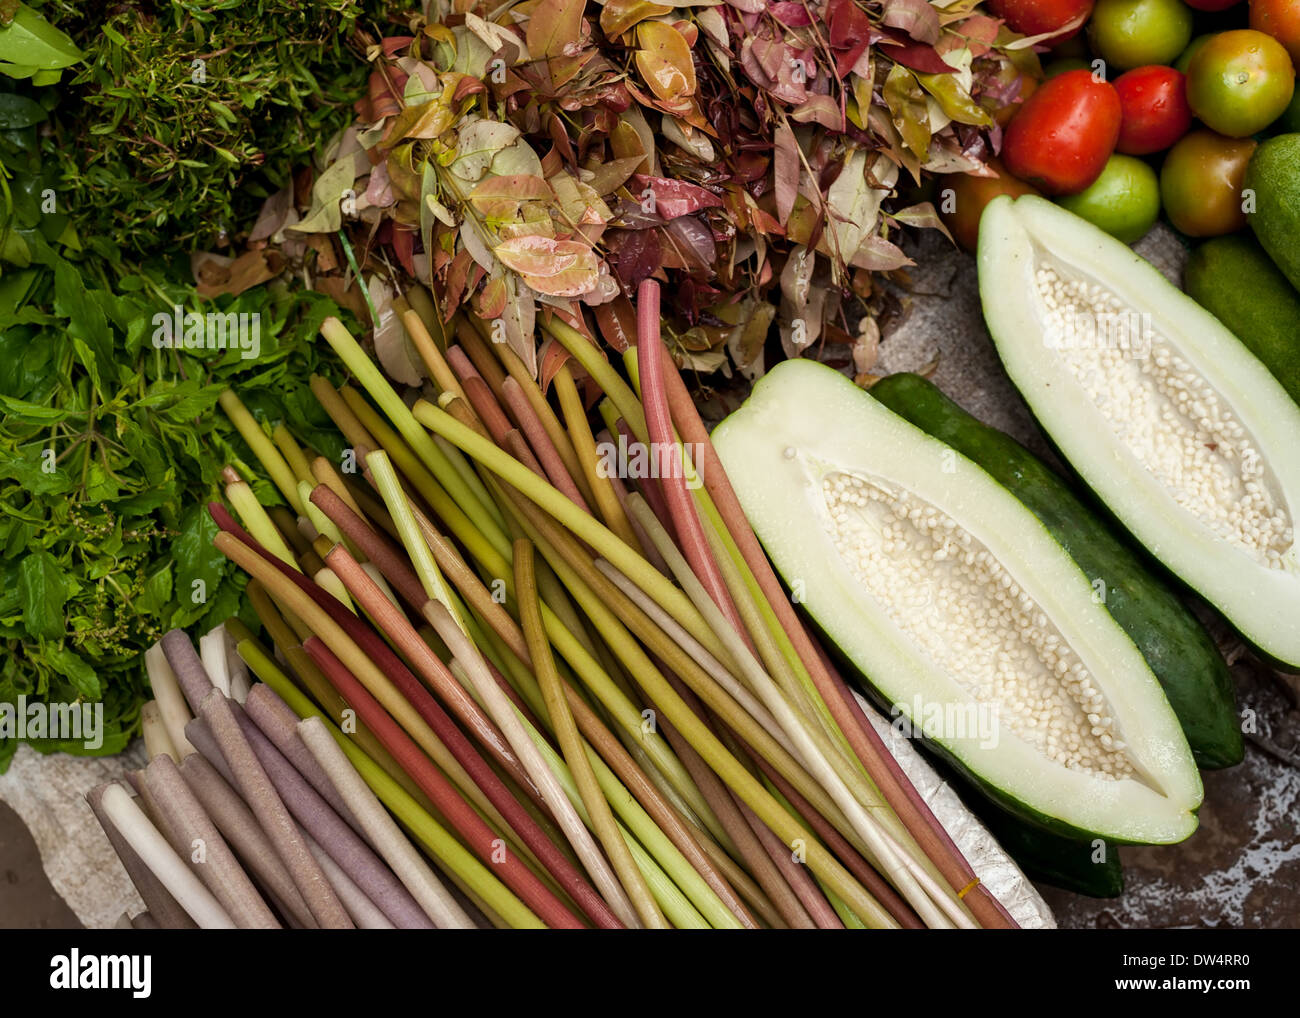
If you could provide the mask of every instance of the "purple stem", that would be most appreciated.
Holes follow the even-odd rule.
[[[234,783],[272,842],[319,925],[326,929],[352,929],[354,925],[304,841],[294,821],[244,734],[229,699],[220,691],[213,689],[200,706],[200,711],[235,779]]]

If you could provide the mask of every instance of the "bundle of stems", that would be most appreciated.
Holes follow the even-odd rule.
[[[484,920],[472,903],[449,888],[392,817],[402,817],[402,802],[378,797],[384,783],[364,776],[375,762],[365,755],[348,756],[352,743],[317,715],[302,719],[275,691],[274,683],[236,684],[233,696],[224,681],[252,660],[261,672],[277,672],[283,689],[294,688],[269,659],[259,659],[253,646],[240,658],[226,653],[250,634],[234,619],[201,640],[202,657],[182,631],[173,630],[145,654],[157,707],[146,739],[147,767],[91,791],[89,802],[147,908],[130,921],[137,928],[475,928]]]
[[[432,905],[455,907],[482,925],[623,928],[965,928],[1015,925],[976,876],[884,746],[861,706],[793,610],[744,517],[658,329],[658,285],[648,280],[639,291],[637,341],[619,372],[584,333],[556,315],[542,325],[564,358],[552,375],[554,403],[507,345],[489,341],[477,319],[457,317],[437,339],[414,309],[402,321],[431,382],[409,406],[337,319],[320,328],[356,383],[339,387],[315,377],[311,390],[352,447],[343,464],[327,462],[280,427],[271,440],[231,392],[221,402],[292,510],[264,510],[244,476],[228,471],[227,506],[213,504],[217,548],[246,572],[263,639],[232,619],[227,642],[210,641],[213,662],[231,641],[257,685],[222,665],[216,693],[204,686],[185,725],[183,697],[161,684],[150,752],[186,759],[194,750],[253,812],[225,868],[249,873],[225,914],[245,922],[257,887],[274,916],[319,924],[338,911],[357,919],[348,895],[369,901],[378,915],[458,926]],[[163,878],[172,873],[132,840],[128,865],[158,878],[150,915],[205,924],[214,917]],[[350,831],[381,859],[388,882],[344,866],[326,839]],[[159,802],[154,827],[182,838],[193,833],[145,782],[140,798]],[[352,881],[344,895],[326,862]]]

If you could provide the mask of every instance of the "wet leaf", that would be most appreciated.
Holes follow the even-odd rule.
[[[891,113],[894,126],[899,132],[906,147],[919,158],[925,158],[929,149],[931,134],[928,123],[928,112],[923,91],[915,74],[903,66],[897,64],[891,69],[882,90],[882,94]]]
[[[592,289],[597,283],[598,269],[594,251],[586,244],[571,240],[558,240],[535,236],[511,238],[494,248],[494,255],[507,267],[519,273],[528,286],[540,293],[556,296],[578,296]]]
[[[917,71],[914,76],[924,89],[936,99],[945,114],[957,122],[984,127],[992,127],[993,119],[987,111],[972,99],[969,92],[962,89],[955,75],[951,74],[927,74]]]
[[[600,26],[605,35],[612,38],[621,35],[645,19],[662,16],[671,13],[672,6],[664,6],[644,0],[608,0],[602,8],[600,18]]]
[[[673,25],[660,21],[646,21],[637,26],[637,40],[640,48],[636,52],[636,64],[647,84],[657,97],[666,102],[677,102],[695,95],[697,84],[695,70],[690,48],[683,36]]]
[[[527,26],[525,39],[530,53],[538,56],[553,57],[565,55],[569,47],[575,46],[580,38],[583,13],[586,5],[585,0],[540,0],[533,8]]]
[[[666,219],[671,219],[709,208],[720,207],[724,204],[719,196],[700,186],[681,180],[635,174],[632,178],[634,194],[648,213]]]

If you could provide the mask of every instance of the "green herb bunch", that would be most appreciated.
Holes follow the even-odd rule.
[[[308,393],[308,376],[333,370],[316,355],[313,339],[323,317],[341,312],[329,298],[276,283],[201,302],[196,294],[189,257],[282,174],[308,163],[313,149],[348,120],[350,111],[329,97],[348,90],[346,68],[362,65],[340,42],[356,14],[355,4],[236,3],[85,6],[60,1],[32,7],[0,0],[0,701],[104,702],[104,754],[120,751],[136,731],[146,684],[140,652],[170,627],[213,626],[241,608],[242,583],[210,544],[215,530],[205,511],[227,463],[240,468],[250,454],[216,403],[221,390],[236,384],[246,405],[268,426],[280,420],[324,455],[340,456],[342,443]],[[244,360],[239,349],[193,351],[155,345],[158,318],[182,310],[259,315],[260,355]],[[206,92],[172,75],[192,54],[226,49],[208,60]],[[86,752],[80,743],[32,740],[37,749]],[[13,740],[0,740],[0,772],[17,748]],[[266,505],[281,502],[273,487],[258,485],[257,494]],[[185,158],[173,163],[146,136]],[[228,106],[230,117],[213,111],[212,102]]]
[[[325,372],[311,340],[322,318],[339,310],[328,298],[272,286],[207,303],[202,309],[261,315],[260,357],[242,361],[239,351],[156,349],[154,316],[178,305],[199,311],[188,287],[168,279],[164,266],[150,266],[110,284],[91,267],[70,262],[36,238],[33,265],[0,278],[0,679],[0,702],[15,702],[19,695],[61,702],[104,700],[107,733],[101,752],[118,752],[134,734],[144,681],[139,653],[170,627],[215,624],[240,609],[242,584],[210,545],[215,529],[205,511],[225,464],[241,465],[249,454],[217,406],[219,392],[237,380],[245,401],[264,421],[282,420],[328,455],[342,452],[319,410],[300,398],[310,372]],[[272,487],[256,491],[267,505],[281,501]],[[16,746],[0,744],[0,769]],[[38,747],[78,752],[81,746],[51,744]]]
[[[381,3],[352,0],[221,0],[85,4],[77,0],[52,0],[40,9],[87,53],[69,81],[68,99],[76,105],[76,121],[59,141],[60,167],[76,224],[83,234],[106,237],[127,251],[152,251],[163,231],[168,245],[189,249],[218,246],[242,224],[264,195],[284,185],[293,169],[304,164],[316,147],[348,119],[352,102],[364,92],[366,65],[347,44],[355,25],[382,22]]]

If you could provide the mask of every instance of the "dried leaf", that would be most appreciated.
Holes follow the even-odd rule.
[[[458,131],[457,155],[450,167],[451,172],[465,181],[476,182],[482,178],[498,153],[515,142],[520,136],[519,130],[511,125],[497,121],[478,118],[470,121]]]
[[[359,172],[358,159],[362,168],[368,165],[364,152],[360,151],[339,159],[326,169],[317,180],[312,189],[312,208],[304,219],[288,229],[309,233],[337,231],[342,223],[342,202],[348,198],[355,198],[355,183]]]
[[[278,252],[258,249],[247,251],[234,260],[213,256],[197,264],[196,278],[198,282],[196,289],[197,294],[206,299],[224,294],[237,295],[252,287],[271,280],[284,269],[284,260]]]
[[[281,231],[289,221],[293,201],[291,188],[285,187],[273,194],[265,200],[248,238],[250,244],[268,240]]]
[[[932,203],[927,201],[918,203],[898,211],[889,213],[889,218],[901,223],[917,228],[939,229],[949,240],[953,239],[946,226],[940,218]]]
[[[863,237],[875,227],[883,192],[874,188],[867,175],[867,153],[859,148],[849,157],[839,175],[826,193],[828,215],[825,227],[825,246],[832,257],[841,265],[848,263],[860,245]]]
[[[423,380],[423,374],[418,357],[393,306],[394,290],[381,276],[371,276],[368,287],[378,320],[374,324],[373,341],[376,355],[387,375],[405,385],[419,385]]]
[[[605,161],[593,166],[583,168],[584,180],[595,192],[603,197],[611,194],[629,180],[644,161],[644,157],[640,155]]]
[[[892,271],[915,263],[895,245],[877,234],[871,234],[864,238],[851,260],[852,266],[873,271]]]
[[[864,316],[858,327],[858,333],[853,344],[852,352],[855,375],[862,375],[871,371],[877,363],[879,350],[880,330],[876,320],[870,316]]]
[[[713,164],[716,160],[716,153],[712,142],[702,131],[690,128],[690,125],[683,126],[683,122],[670,115],[664,115],[661,122],[661,129],[665,139],[690,152],[703,164]]]
[[[903,30],[914,40],[931,46],[940,40],[940,23],[937,10],[926,0],[885,0],[882,11],[882,23],[886,26]]]
[[[777,220],[784,227],[796,201],[802,168],[798,145],[793,131],[785,121],[777,125],[774,134],[774,183]]]
[[[586,244],[571,240],[557,240],[536,236],[525,236],[510,239],[496,246],[493,253],[507,267],[519,273],[528,286],[542,294],[573,297],[580,296],[597,285],[598,269],[594,251]]]
[[[839,133],[844,127],[844,117],[840,107],[831,96],[816,94],[810,94],[790,115],[793,120],[802,123],[817,123]]]
[[[532,59],[528,44],[509,28],[489,22],[472,12],[465,12],[465,26],[495,54],[504,52],[508,63],[526,62]]]
[[[407,139],[429,139],[438,137],[450,129],[457,119],[458,114],[438,98],[418,105],[409,106],[393,119],[386,138],[386,143],[390,146]]]

